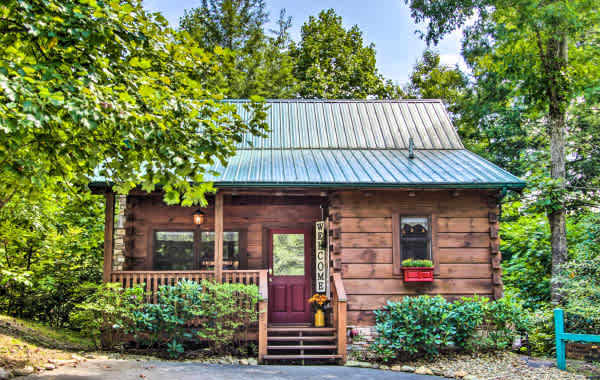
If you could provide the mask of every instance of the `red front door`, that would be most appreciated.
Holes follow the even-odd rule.
[[[310,229],[271,229],[269,233],[269,321],[273,323],[287,323],[310,322],[311,317],[309,302],[311,287],[310,257]]]

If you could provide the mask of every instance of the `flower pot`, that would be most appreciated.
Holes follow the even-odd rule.
[[[317,309],[314,315],[314,326],[317,327],[325,327],[325,315],[322,309]]]
[[[430,267],[402,267],[403,272],[404,276],[404,282],[433,282],[433,274],[434,268]]]

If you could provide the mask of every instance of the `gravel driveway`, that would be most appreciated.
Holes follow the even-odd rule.
[[[384,371],[372,369],[335,366],[247,366],[151,361],[121,360],[89,360],[75,367],[59,367],[52,371],[47,371],[41,374],[18,378],[20,380],[38,380],[42,379],[53,380],[158,380],[166,379],[171,380],[241,380],[254,379],[277,380],[332,380],[336,379],[347,380],[361,380],[365,379],[380,380],[425,380],[444,379],[440,377],[418,375],[410,373]]]

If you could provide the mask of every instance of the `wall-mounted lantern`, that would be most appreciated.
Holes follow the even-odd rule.
[[[202,225],[204,223],[205,219],[205,214],[199,208],[197,211],[193,213],[193,216],[194,224],[198,225]]]

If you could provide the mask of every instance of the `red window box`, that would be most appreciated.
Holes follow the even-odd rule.
[[[433,282],[433,276],[434,268],[430,267],[402,267],[403,272],[404,276],[404,282]]]

